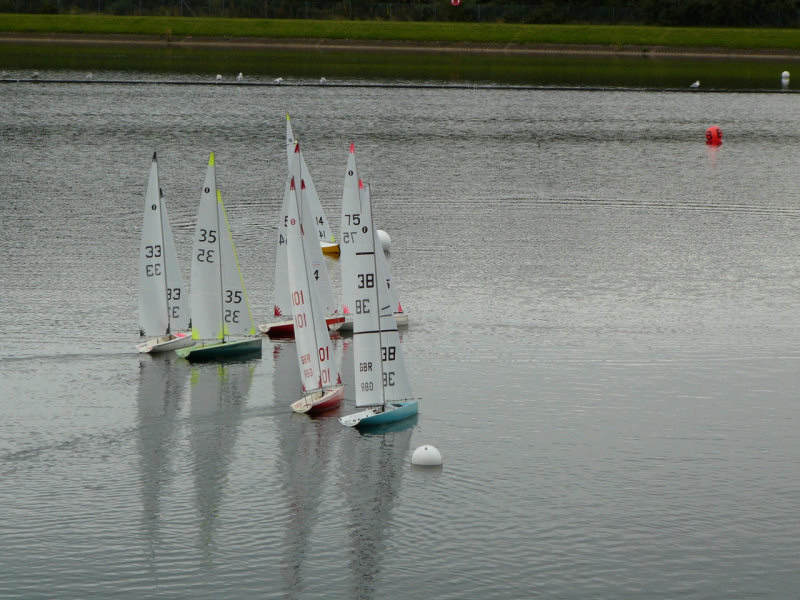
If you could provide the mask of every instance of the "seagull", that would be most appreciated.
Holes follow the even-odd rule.
[[[241,71],[237,76],[237,81],[242,81],[243,79],[243,74]]]
[[[689,88],[699,88],[700,84],[700,82],[701,81],[697,80],[689,86],[691,87]]]
[[[274,79],[274,83],[279,84],[283,81],[283,78],[281,77],[277,77],[279,78]]]
[[[223,78],[221,74],[217,74],[216,77],[216,81],[221,81]]]
[[[319,82],[322,84],[323,84],[327,81],[325,77],[324,76],[320,78]]]
[[[89,72],[85,77],[86,80],[92,80],[93,78],[93,73]]]

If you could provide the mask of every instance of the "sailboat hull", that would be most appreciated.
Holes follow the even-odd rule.
[[[194,345],[195,341],[189,333],[177,333],[149,339],[136,345],[139,353],[162,353],[174,351]]]
[[[225,342],[197,345],[190,347],[177,350],[176,353],[178,356],[194,362],[214,360],[237,357],[245,354],[256,353],[261,353],[263,337],[254,337],[252,338],[238,339]]]
[[[294,411],[300,413],[317,413],[329,410],[338,406],[344,398],[344,386],[339,386],[328,390],[316,392],[308,395],[293,403],[291,406]]]
[[[321,241],[320,242],[322,253],[331,256],[339,257],[340,253],[340,248],[338,244],[334,242]]]
[[[337,330],[342,333],[352,333],[353,329],[353,319],[352,315],[347,315]],[[395,320],[397,328],[408,328],[408,315],[405,313],[393,313]]]
[[[259,325],[259,329],[263,334],[267,335],[271,338],[294,338],[294,320],[289,320]],[[337,331],[345,320],[345,316],[337,315],[328,317],[327,316],[326,321],[329,331]]]
[[[376,407],[341,417],[339,420],[342,425],[353,427],[367,427],[386,424],[400,421],[418,414],[418,401],[415,400],[400,402],[392,402],[383,407]]]

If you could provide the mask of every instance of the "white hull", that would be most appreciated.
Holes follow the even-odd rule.
[[[337,330],[342,333],[352,333],[353,329],[353,320],[352,315],[347,315]],[[398,328],[408,328],[408,317],[407,313],[394,313],[393,315]]]
[[[137,344],[137,348],[140,353],[163,353],[177,350],[177,349],[189,347],[195,344],[195,341],[189,333],[180,333],[176,334],[169,334],[156,338],[152,338]]]

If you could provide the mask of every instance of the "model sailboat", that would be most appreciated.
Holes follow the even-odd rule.
[[[299,144],[297,144],[289,175],[289,193],[290,197],[287,227],[287,253],[289,288],[292,305],[297,356],[305,396],[291,405],[296,412],[319,412],[337,407],[345,396],[339,372],[334,362],[330,339],[315,284],[312,260],[312,248],[318,248],[313,229],[306,229],[305,224],[309,222],[311,216],[300,156]]]
[[[152,159],[146,195],[140,248],[139,273],[139,302],[140,336],[149,338],[136,345],[140,353],[155,353],[171,351],[193,345],[194,341],[187,330],[190,326],[189,312],[181,273],[178,263],[173,236],[159,181],[156,152]]]
[[[342,281],[345,298],[353,308],[353,322],[356,406],[361,411],[339,418],[342,425],[363,427],[390,423],[418,414],[418,402],[413,396],[404,361],[396,324],[385,278],[379,276],[376,245],[369,194],[357,175],[354,148],[351,144],[345,180],[346,195],[343,199],[341,241]]]
[[[259,325],[259,330],[270,337],[285,338],[294,336],[294,322],[291,318],[292,310],[289,292],[287,264],[287,228],[289,207],[291,200],[287,180],[278,228],[274,284],[274,322]],[[334,299],[328,271],[323,256],[323,246],[311,249],[312,272],[326,322],[330,330],[336,330],[344,321],[344,316],[340,314]],[[306,182],[306,191],[312,218],[321,244],[325,235],[333,239],[329,225],[324,217],[320,203],[301,152],[299,152],[300,165]],[[286,132],[287,152],[290,168],[297,144],[293,136],[290,123],[287,114],[287,128]]]
[[[201,197],[193,245],[191,305],[193,317],[192,336],[198,342],[195,346],[177,351],[177,355],[193,360],[210,360],[261,351],[262,338],[256,334],[243,282],[220,191],[217,189],[214,156],[213,152],[210,156]]]

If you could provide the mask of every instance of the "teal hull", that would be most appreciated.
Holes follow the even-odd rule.
[[[344,425],[349,426],[354,426],[359,428],[366,427],[371,427],[393,423],[409,418],[418,414],[418,400],[412,400],[410,401],[389,403],[383,411],[379,412],[375,409],[370,409],[340,418],[340,422]]]
[[[238,357],[245,354],[256,353],[261,353],[263,337],[255,337],[211,344],[197,345],[180,349],[175,351],[177,355],[190,361],[210,361]]]

